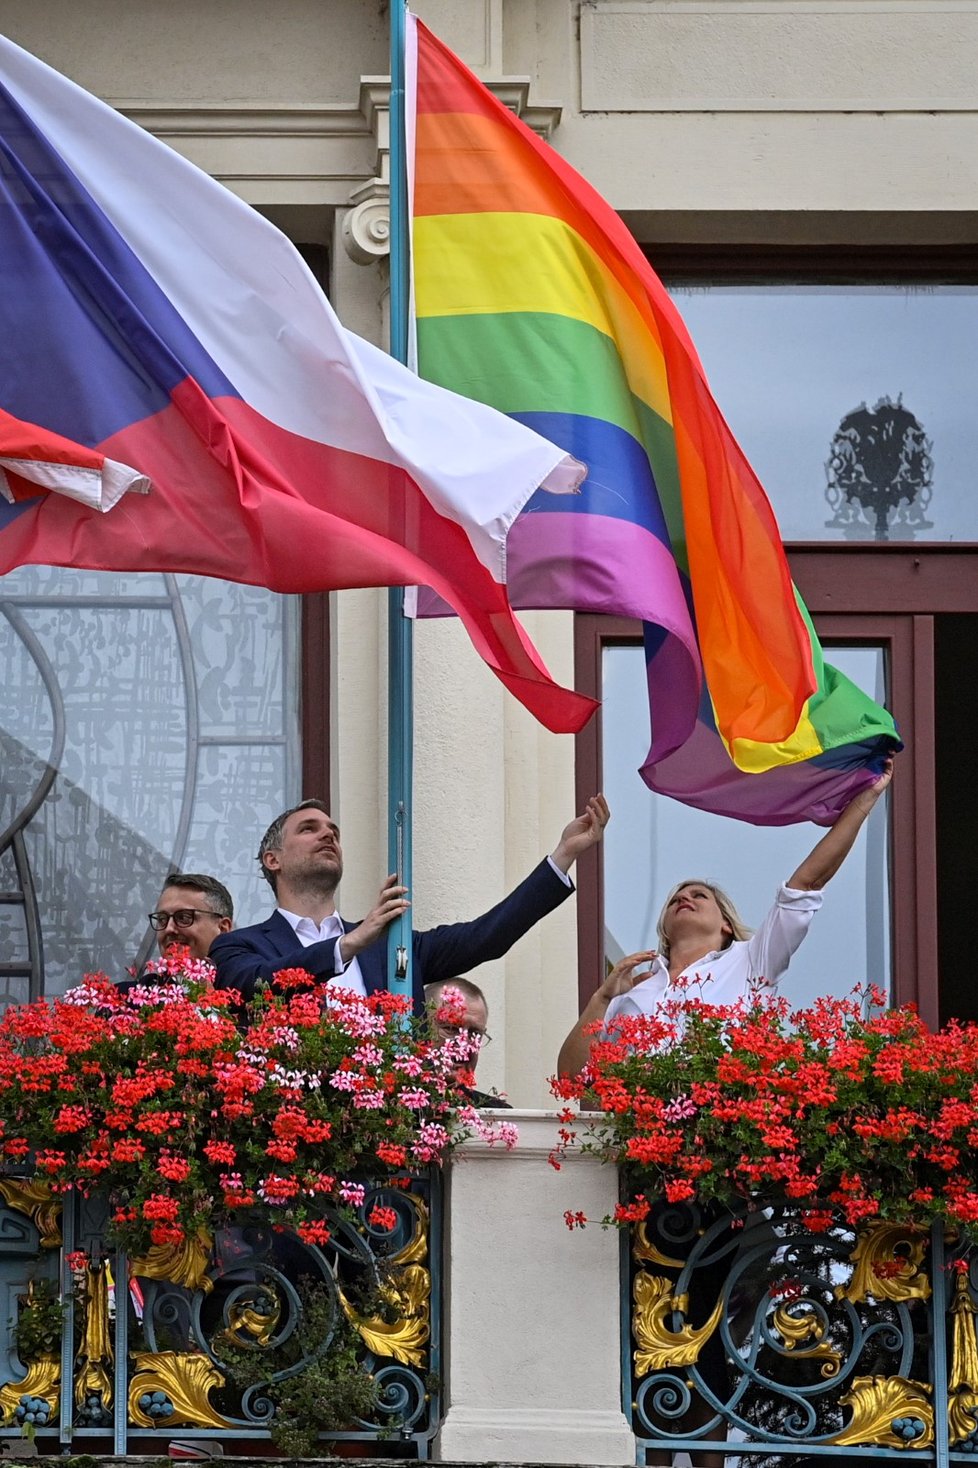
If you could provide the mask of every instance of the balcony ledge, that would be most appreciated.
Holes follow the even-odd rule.
[[[549,1162],[559,1124],[553,1111],[519,1110],[505,1113],[519,1128],[519,1141],[511,1152],[489,1149],[475,1141],[461,1147],[449,1163],[446,1217],[446,1352],[450,1367],[447,1414],[435,1446],[440,1462],[478,1463],[486,1461],[621,1465],[635,1462],[635,1440],[621,1408],[618,1236],[597,1227],[571,1233],[563,1223],[566,1208],[599,1218],[611,1212],[617,1199],[617,1172],[574,1150],[556,1172]]]

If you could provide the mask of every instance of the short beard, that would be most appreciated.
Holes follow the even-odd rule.
[[[332,897],[340,883],[343,873],[341,864],[337,862],[332,864],[331,870],[307,871],[291,878],[287,884],[295,894],[319,899]]]

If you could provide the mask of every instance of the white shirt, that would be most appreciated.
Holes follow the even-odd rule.
[[[335,912],[327,916],[318,924],[308,916],[301,916],[280,907],[276,910],[283,916],[293,929],[299,941],[304,948],[318,942],[335,938],[334,967],[338,971],[326,982],[339,985],[362,996],[367,994],[357,959],[353,958],[345,968],[339,948],[339,943],[345,932],[341,919]]]
[[[821,891],[791,889],[784,885],[779,888],[774,905],[750,939],[732,942],[726,949],[709,953],[684,969],[673,985],[670,979],[668,966],[662,957],[655,958],[647,978],[610,1002],[604,1021],[606,1033],[617,1016],[653,1015],[666,999],[701,998],[710,1005],[733,1005],[761,986],[774,990],[788,967],[791,958],[805,937],[813,915],[823,904]]]

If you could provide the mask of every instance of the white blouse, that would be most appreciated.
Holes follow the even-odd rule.
[[[733,1005],[761,987],[775,989],[807,932],[813,915],[822,906],[822,891],[792,889],[781,885],[774,904],[754,934],[747,940],[733,942],[726,949],[709,953],[686,968],[673,984],[670,980],[668,965],[660,956],[655,959],[648,975],[627,992],[614,998],[609,1005],[604,1021],[606,1033],[618,1016],[653,1015],[666,998],[675,999],[700,997],[708,1004]]]

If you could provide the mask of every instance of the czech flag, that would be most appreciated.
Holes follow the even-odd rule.
[[[505,585],[506,534],[538,485],[571,492],[582,470],[561,449],[483,406],[421,381],[380,351],[344,330],[299,254],[280,232],[219,184],[147,133],[7,40],[0,37],[0,408],[13,448],[0,443],[0,574],[24,562],[118,570],[194,572],[293,592],[428,583],[458,611],[483,659],[542,722],[560,732],[579,729],[594,707],[590,700],[556,687],[510,611]],[[70,494],[69,481],[93,492]]]
[[[102,512],[110,510],[127,491],[148,493],[150,481],[135,470],[32,424],[23,423],[0,409],[0,497],[7,501],[7,505],[0,503],[0,527],[43,497],[37,491],[55,491]]]

